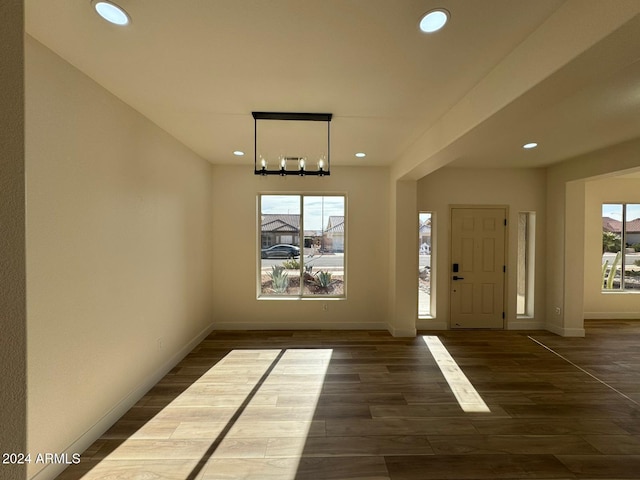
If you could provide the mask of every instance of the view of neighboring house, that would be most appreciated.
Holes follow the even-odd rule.
[[[327,227],[324,233],[324,250],[327,252],[344,252],[344,216],[330,216],[327,223]]]
[[[626,222],[626,230],[625,241],[627,245],[632,245],[640,243],[640,217]],[[622,222],[610,217],[602,217],[603,232],[610,232],[619,235],[622,233]]]
[[[429,254],[431,250],[431,219],[429,214],[429,218],[423,221],[420,221],[419,230],[419,237],[420,253]]]
[[[278,244],[285,244],[300,245],[300,216],[289,214],[263,214],[261,218],[261,248],[266,248]],[[325,252],[344,252],[344,216],[330,216],[327,222],[325,232],[309,230],[304,230],[304,248],[310,248],[312,244],[319,247]]]
[[[322,240],[322,230],[304,230],[304,248],[307,249],[314,248],[312,247],[318,248],[321,246]]]
[[[300,215],[290,214],[263,214],[261,220],[261,248],[266,248],[278,244],[285,244],[300,245]]]

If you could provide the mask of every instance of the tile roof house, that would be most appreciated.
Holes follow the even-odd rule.
[[[282,243],[286,244],[299,245],[300,241],[300,215],[286,214],[263,214],[261,218],[261,246],[263,248]]]
[[[327,223],[327,226],[324,233],[324,247],[325,251],[338,252],[344,252],[344,241],[345,233],[344,216],[330,216]]]
[[[626,244],[629,245],[640,243],[640,217],[626,222]],[[603,231],[619,234],[622,232],[622,222],[610,217],[602,217],[602,223]]]
[[[620,233],[621,231],[621,221],[616,220],[610,217],[602,217],[603,231],[615,233]]]

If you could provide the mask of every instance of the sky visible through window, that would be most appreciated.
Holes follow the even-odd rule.
[[[327,225],[327,221],[330,216],[345,216],[344,196],[308,196],[304,195],[304,201],[305,215],[304,219],[305,223],[305,230],[323,230]],[[300,215],[300,195],[264,195],[261,198],[261,214],[287,214]]]
[[[602,209],[602,217],[609,217],[622,222],[622,210],[620,206],[622,204],[603,204]],[[635,219],[640,218],[640,204],[627,204],[627,222]]]

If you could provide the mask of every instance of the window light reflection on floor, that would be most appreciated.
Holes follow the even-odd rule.
[[[423,340],[431,353],[457,400],[464,412],[490,412],[489,408],[470,382],[437,336],[422,336]]]
[[[252,392],[258,387],[258,383],[281,354],[281,350],[274,349],[246,350],[233,350],[205,372],[196,380],[168,403],[163,405],[158,413],[127,438],[104,459],[108,461],[129,461],[134,453],[143,452],[141,460],[153,460],[157,457],[171,458],[170,452],[180,455],[181,447],[189,447],[189,456],[195,459],[204,455],[212,440],[223,434],[233,417],[244,404],[246,409],[252,405],[276,404],[276,397],[268,398],[259,392]],[[82,480],[91,480],[94,476],[86,476]],[[98,466],[93,473],[100,472],[102,468]],[[145,406],[154,407],[153,403]]]
[[[332,354],[332,349],[287,349],[277,360],[244,411],[237,419],[216,450],[208,459],[205,471],[233,475],[237,468],[237,459],[242,457],[243,467],[252,472],[262,472],[266,476],[276,475],[283,480],[294,480],[297,476],[298,466],[307,441]],[[253,403],[257,397],[268,398],[275,398],[275,403],[267,405]],[[238,444],[243,446],[242,453],[238,452]],[[255,451],[251,453],[251,445],[255,445]]]
[[[176,478],[187,480],[195,479],[212,472],[221,475],[234,475],[240,461],[248,471],[286,480],[294,480],[297,476],[298,466],[307,441],[332,354],[332,349],[248,349],[231,351],[161,409],[154,417],[120,444],[85,476],[82,480],[93,480],[109,473],[117,465],[118,471],[139,475],[153,472],[143,471],[143,462],[176,462],[167,467]]]
[[[256,421],[265,423],[263,431],[271,432],[264,458],[269,462],[278,461],[278,465],[286,468],[278,472],[278,478],[289,480],[299,478],[297,473],[299,463],[312,427],[316,409],[322,390],[330,361],[333,353],[332,349],[287,349],[277,365],[261,387],[261,392],[278,394],[278,404],[274,413],[274,418],[270,415],[262,416]],[[281,410],[282,414],[278,414],[277,410]],[[272,471],[267,473],[277,473]]]

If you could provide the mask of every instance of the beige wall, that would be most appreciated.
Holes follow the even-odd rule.
[[[26,40],[26,115],[28,378],[29,452],[80,452],[183,355],[212,325],[212,166],[29,36]],[[28,475],[33,476],[42,465],[32,465]],[[50,470],[37,478],[50,478]]]
[[[389,330],[394,336],[403,337],[412,337],[416,335],[418,308],[417,273],[419,268],[418,261],[418,245],[417,230],[418,226],[417,193],[417,182],[412,180],[392,180],[390,184],[390,218],[388,235],[390,240],[389,261],[390,274],[389,309]]]
[[[24,164],[25,160],[24,143],[24,99],[23,6],[21,1],[2,1],[0,5],[0,18],[2,22],[0,33],[0,111],[0,281],[1,288],[0,299],[0,364],[1,368],[0,393],[0,453],[25,452],[27,447],[26,334],[25,219]],[[26,478],[26,465],[15,464],[5,465],[0,463],[0,478],[19,480]]]
[[[600,287],[601,279],[602,245],[602,203],[640,203],[640,179],[620,179],[612,178],[590,181],[586,181],[585,232],[584,310],[585,318],[601,318],[605,319],[628,318],[640,318],[640,293],[616,293],[608,292],[604,293]]]
[[[213,244],[215,281],[213,296],[216,307],[215,328],[370,328],[387,329],[388,285],[388,219],[389,189],[388,168],[334,167],[330,177],[263,177],[254,175],[251,166],[215,166],[213,176],[214,189],[213,216],[216,233]],[[259,193],[344,193],[347,197],[347,232],[346,236],[347,298],[343,300],[327,300],[328,312],[322,309],[324,301],[312,300],[258,300],[256,283],[258,263],[257,255],[257,197]]]
[[[449,286],[450,282],[449,249],[450,205],[504,205],[508,207],[509,221],[507,255],[507,295],[506,328],[541,328],[544,323],[544,316],[545,242],[545,172],[541,169],[469,169],[443,168],[425,177],[418,182],[418,210],[432,212],[433,271],[432,291],[435,296],[435,318],[418,322],[420,328],[449,328]],[[536,235],[534,303],[534,315],[530,318],[516,318],[517,218],[520,211],[536,211]]]

